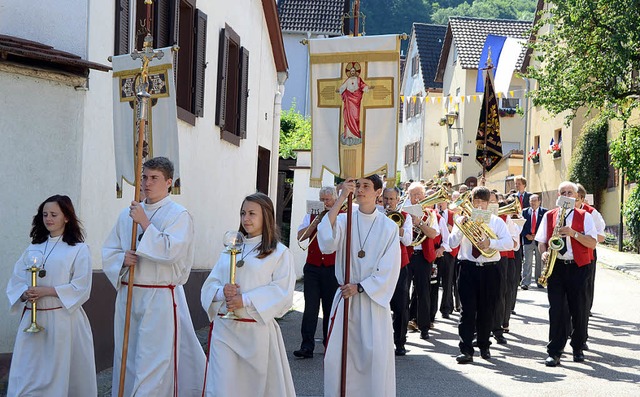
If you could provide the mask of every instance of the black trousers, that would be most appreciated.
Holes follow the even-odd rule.
[[[512,310],[514,310],[517,298],[518,287],[521,282],[521,269],[518,270],[516,262],[518,262],[512,258],[507,258],[506,281],[505,291],[507,302],[505,309],[502,326],[508,326]]]
[[[594,256],[594,260],[590,266],[590,275],[588,283],[588,311],[590,312],[592,308],[593,304],[594,294],[595,283],[597,255],[597,251],[595,248],[593,251]],[[588,312],[587,315],[588,317]]]
[[[454,262],[453,266],[454,270],[453,293],[454,297],[454,309],[456,308],[460,309],[461,305],[460,301],[459,288],[459,278],[460,268],[461,264],[457,257],[453,257]]]
[[[429,284],[429,294],[430,321],[431,323],[435,322],[435,318],[438,310],[438,299],[440,283],[439,280],[439,267],[437,264],[439,258],[437,258],[432,267],[430,274]]]
[[[460,261],[460,272],[458,284],[462,308],[460,322],[458,327],[460,340],[459,345],[461,353],[473,355],[474,351],[472,344],[476,330],[478,347],[482,349],[487,348],[491,345],[489,338],[493,323],[500,285],[499,267],[498,262],[492,262],[483,266],[477,266],[475,262],[465,261]]]
[[[547,346],[547,351],[550,356],[560,356],[566,344],[568,335],[565,316],[570,315],[572,328],[571,335],[571,345],[574,350],[580,350],[585,342],[587,337],[588,291],[589,265],[580,267],[574,262],[565,262],[557,259],[552,275],[548,279],[548,284],[547,288],[549,304],[549,342]],[[565,308],[565,304],[568,304],[568,314]]]
[[[415,304],[412,299],[410,309],[410,318],[415,318],[419,329],[423,332],[428,332],[430,323],[430,277],[432,265],[424,257],[422,251],[418,250],[413,252],[410,258],[410,262],[407,266],[409,280],[413,281],[413,292],[415,295]]]
[[[436,262],[438,265],[438,276],[442,290],[442,296],[440,306],[440,310],[441,314],[451,314],[454,308],[453,289],[455,270],[454,268],[455,258],[449,253],[445,251],[443,257],[437,259]]]
[[[396,287],[390,303],[390,307],[393,315],[394,344],[398,347],[404,347],[406,342],[407,326],[409,319],[409,310],[408,306],[409,300],[409,287],[410,281],[408,277],[408,270],[406,265],[400,271]]]
[[[492,323],[492,330],[495,336],[498,336],[503,334],[502,326],[504,321],[507,310],[510,314],[510,310],[507,290],[508,270],[509,262],[507,257],[502,257],[497,265],[498,270],[498,274],[500,281],[495,307],[494,317]]]
[[[510,310],[514,310],[515,308],[518,287],[522,282],[523,252],[523,248],[521,245],[518,250],[514,251],[515,261],[514,263],[515,267],[515,275],[512,277],[515,281],[515,287],[513,299],[512,304]]]
[[[326,344],[327,335],[331,309],[335,293],[338,287],[334,266],[316,266],[306,263],[303,270],[304,278],[304,293],[305,305],[301,327],[302,341],[301,348],[313,351],[315,346],[315,336],[320,306],[322,301],[323,319],[323,344]]]

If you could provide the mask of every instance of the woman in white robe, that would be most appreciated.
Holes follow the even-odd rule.
[[[12,356],[7,396],[60,396],[81,397],[97,395],[97,386],[92,333],[88,319],[81,305],[89,299],[92,279],[91,256],[87,245],[83,243],[84,237],[70,199],[66,196],[55,195],[49,198],[39,206],[30,235],[33,241],[17,262],[7,287],[7,293],[12,313],[22,313]],[[31,276],[23,259],[34,250],[39,252],[44,263],[39,266],[45,270],[38,275],[36,288],[31,286]],[[37,301],[37,324],[45,328],[36,334],[23,332],[31,323],[31,303]]]
[[[243,252],[237,255],[236,285],[230,284],[230,254],[223,251],[203,286],[201,296],[202,304],[213,324],[209,350],[209,360],[206,378],[206,396],[296,396],[281,331],[275,319],[286,314],[292,305],[295,277],[293,257],[289,249],[279,242],[274,216],[273,204],[267,195],[256,193],[245,198],[242,206],[240,231],[246,236]],[[239,319],[221,319],[230,309]]]

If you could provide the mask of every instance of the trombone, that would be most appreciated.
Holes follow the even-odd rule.
[[[304,233],[301,235],[304,236],[310,230],[317,227],[324,217],[331,209],[325,209],[317,215],[311,223],[306,227]],[[318,234],[314,232],[312,236],[308,236],[303,239],[298,239],[296,240],[300,248],[304,251],[306,251],[315,239]],[[342,205],[340,209],[340,213],[347,212],[348,204],[346,200]],[[304,246],[300,243],[308,238],[309,242],[305,248]]]

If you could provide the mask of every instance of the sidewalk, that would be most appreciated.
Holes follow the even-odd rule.
[[[620,252],[602,245],[597,246],[598,263],[606,267],[618,270],[631,276],[632,277],[640,280],[640,255],[626,252]]]

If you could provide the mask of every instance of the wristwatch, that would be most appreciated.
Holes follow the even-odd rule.
[[[424,225],[424,221],[421,220],[418,225],[419,226],[423,226]]]
[[[577,239],[579,234],[580,233],[576,231],[574,235],[574,239]]]
[[[364,291],[364,289],[360,283],[357,284],[357,289],[358,293],[363,293]]]

